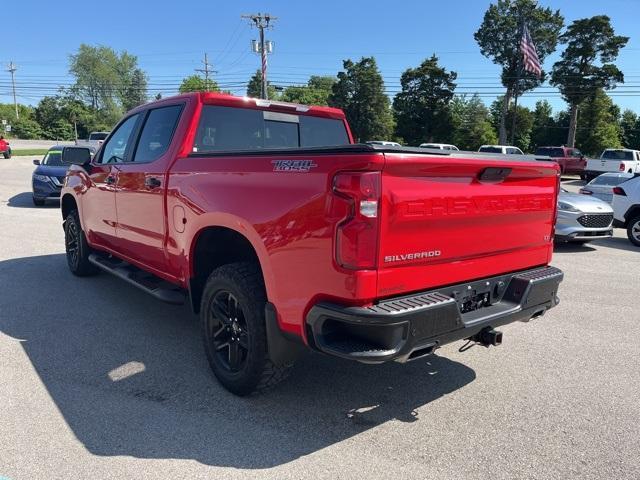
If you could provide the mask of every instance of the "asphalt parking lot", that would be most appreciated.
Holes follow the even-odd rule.
[[[74,278],[66,268],[59,207],[34,208],[30,195],[31,156],[0,161],[0,478],[21,479],[94,478],[270,478],[279,479],[322,478],[555,479],[640,479],[640,315],[639,311],[640,251],[629,243],[624,232],[584,247],[557,247],[553,264],[565,271],[560,305],[541,319],[504,327],[504,345],[489,349],[477,347],[459,354],[460,344],[449,345],[427,360],[400,365],[367,366],[311,354],[300,360],[288,381],[263,396],[235,398],[216,383],[206,364],[195,319],[187,308],[162,304],[107,274],[85,279]],[[564,184],[575,191],[579,182],[570,179]]]

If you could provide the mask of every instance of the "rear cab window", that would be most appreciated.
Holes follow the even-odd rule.
[[[537,149],[536,148],[535,155],[546,156],[548,156],[553,158],[560,157],[564,157],[564,151],[562,148],[550,147],[541,147]]]
[[[224,151],[232,151],[331,146],[345,145],[350,143],[343,120],[339,119],[276,112],[270,111],[209,105],[204,105],[202,111],[193,147],[193,152],[202,153]]]
[[[479,152],[491,153],[498,153],[502,154],[503,153],[502,148],[498,147],[481,147],[479,150]]]
[[[602,159],[613,160],[634,160],[634,151],[614,150],[605,150],[601,157]]]

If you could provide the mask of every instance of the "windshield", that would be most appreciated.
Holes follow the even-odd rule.
[[[623,150],[605,150],[601,157],[602,159],[623,160],[633,160],[633,151]]]
[[[564,152],[562,148],[546,147],[541,147],[537,149],[536,148],[535,155],[539,155],[553,157],[562,157],[564,156]]]
[[[64,166],[62,159],[62,150],[50,150],[45,156],[42,162],[42,165],[53,166]]]

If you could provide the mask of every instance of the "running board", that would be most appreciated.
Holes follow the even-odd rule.
[[[170,304],[180,305],[185,303],[185,292],[178,287],[150,273],[144,271],[128,263],[113,257],[106,257],[94,253],[89,255],[88,259],[93,264],[99,268],[120,278],[149,294],[157,299]]]

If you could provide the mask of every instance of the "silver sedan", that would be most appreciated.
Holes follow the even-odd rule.
[[[593,197],[569,192],[562,189],[558,201],[558,216],[556,224],[555,237],[556,242],[584,243],[601,238],[611,237],[613,233],[612,225],[613,219],[613,210],[608,203]]]

